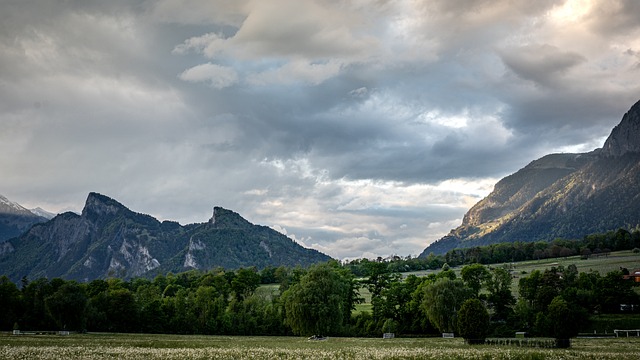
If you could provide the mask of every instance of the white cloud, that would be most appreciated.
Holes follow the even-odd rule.
[[[219,55],[223,54],[226,42],[226,40],[222,35],[215,33],[208,33],[203,35],[190,38],[186,40],[181,44],[176,46],[171,53],[183,55],[191,51],[204,54],[206,58],[212,59]]]
[[[234,85],[238,80],[238,74],[231,68],[210,63],[206,63],[192,67],[186,70],[179,75],[179,78],[185,81],[194,82],[203,82],[208,83],[212,88],[221,89]]]

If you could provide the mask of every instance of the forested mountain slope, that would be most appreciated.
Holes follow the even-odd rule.
[[[624,228],[634,228],[640,224],[640,101],[624,115],[621,122],[612,131],[602,148],[588,153],[574,154],[551,154],[532,162],[522,169],[498,182],[490,194],[471,208],[464,217],[461,225],[446,236],[427,247],[420,256],[426,256],[430,253],[443,254],[454,248],[465,248],[503,242],[551,240],[558,238],[580,238],[588,234]]]
[[[15,281],[25,276],[31,279],[42,277],[60,277],[85,281],[99,278],[114,277],[120,278],[149,277],[170,272],[175,273],[191,269],[205,270],[219,266],[229,269],[254,266],[259,269],[269,266],[307,266],[314,263],[328,261],[330,257],[315,250],[304,248],[284,235],[266,226],[253,225],[235,212],[218,207],[214,208],[213,216],[209,222],[182,226],[176,222],[168,221],[161,222],[148,215],[136,213],[109,197],[95,193],[89,193],[82,214],[64,213],[45,223],[38,224],[19,237],[6,241],[0,257],[0,274],[5,274]]]

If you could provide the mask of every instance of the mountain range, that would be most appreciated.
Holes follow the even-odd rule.
[[[19,204],[11,201],[0,194],[0,243],[7,239],[21,235],[33,225],[37,223],[45,222],[54,216],[54,215],[39,208],[31,210],[25,208]]]
[[[622,228],[631,229],[640,226],[640,100],[624,115],[621,121],[612,131],[602,148],[586,153],[568,153],[548,155],[532,162],[515,173],[500,180],[489,195],[477,203],[465,214],[461,225],[439,240],[429,245],[420,256],[424,257],[431,253],[442,254],[455,248],[467,248],[505,242],[549,241],[558,238],[571,239],[582,238],[587,235]]]
[[[30,279],[42,277],[58,277],[82,281],[111,277],[125,278],[142,277],[152,277],[158,274],[174,273],[195,269],[207,270],[218,266],[227,269],[255,266],[260,269],[270,266],[306,266],[332,258],[313,249],[306,249],[284,235],[268,227],[252,224],[233,211],[214,206],[212,219],[205,223],[184,225],[171,221],[159,221],[151,216],[134,212],[115,200],[97,193],[90,193],[81,214],[69,212],[58,215],[48,221],[39,217],[26,232],[19,236],[0,243],[0,274],[5,274],[14,282],[25,276]]]

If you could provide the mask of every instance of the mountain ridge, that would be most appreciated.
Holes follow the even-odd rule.
[[[88,281],[99,278],[116,277],[120,278],[149,277],[170,272],[176,273],[192,269],[204,270],[219,266],[229,269],[254,266],[261,268],[269,266],[306,266],[332,258],[315,250],[304,248],[282,234],[266,226],[254,225],[233,211],[214,206],[213,216],[208,222],[184,225],[171,221],[160,221],[149,215],[135,212],[108,196],[92,192],[88,196],[81,214],[69,212],[61,214],[46,222],[37,224],[21,236],[8,240],[0,249],[0,271],[14,281],[21,278],[58,277],[82,281]]]
[[[5,241],[13,237],[18,236],[28,230],[32,225],[47,221],[48,219],[30,210],[15,202],[11,201],[3,195],[0,195],[0,244]]]
[[[640,225],[640,204],[640,144],[640,100],[624,114],[620,123],[614,128],[602,147],[587,153],[568,154],[550,154],[533,161],[518,171],[500,180],[489,195],[477,203],[465,214],[461,225],[442,238],[428,246],[419,256],[424,257],[430,253],[443,254],[452,249],[488,245],[501,242],[530,241],[548,241],[558,238],[580,238],[591,233],[634,227]]]

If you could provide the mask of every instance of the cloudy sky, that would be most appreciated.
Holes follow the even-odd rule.
[[[493,189],[495,182],[542,155],[554,152],[582,152],[597,148],[640,95],[640,1],[352,0],[216,0],[64,1],[0,0],[0,194],[23,205],[55,211],[81,211],[88,192],[97,191],[121,202],[133,210],[186,224],[207,221],[214,205],[232,209],[253,223],[270,226],[309,246],[338,258],[417,255],[429,244],[460,224],[464,212]]]

